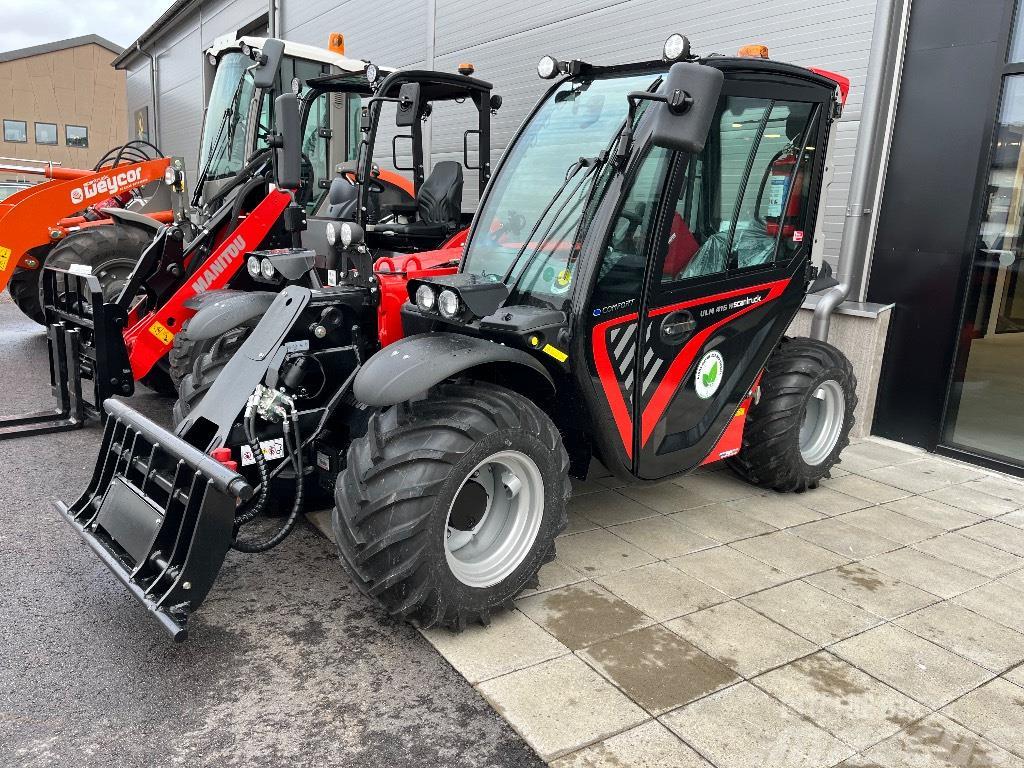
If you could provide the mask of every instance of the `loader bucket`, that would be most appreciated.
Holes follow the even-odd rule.
[[[57,510],[135,597],[148,608],[177,642],[186,639],[188,617],[204,602],[234,538],[235,513],[238,502],[250,499],[254,491],[245,478],[119,401],[107,400],[103,405],[108,416],[95,469],[85,493],[70,506],[55,500]]]

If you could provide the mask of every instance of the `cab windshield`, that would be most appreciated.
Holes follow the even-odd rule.
[[[232,176],[243,167],[249,150],[247,146],[247,128],[253,104],[254,85],[252,76],[248,69],[254,64],[249,57],[237,51],[225,53],[219,60],[206,115],[201,145],[200,170],[205,167],[207,180],[220,179]]]
[[[543,103],[508,152],[497,178],[484,200],[464,258],[464,271],[502,280],[514,265],[509,281],[518,302],[560,308],[567,299],[575,260],[572,256],[591,193],[602,174],[599,166],[580,162],[581,158],[593,158],[612,145],[628,112],[627,93],[648,89],[659,75],[649,73],[572,79],[561,84]]]

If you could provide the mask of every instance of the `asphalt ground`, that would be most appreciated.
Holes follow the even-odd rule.
[[[52,510],[51,497],[72,501],[90,475],[101,432],[94,426],[74,432],[0,442],[0,766],[116,766],[120,768],[172,766],[540,766],[537,756],[412,627],[391,620],[374,604],[357,593],[342,569],[332,546],[303,521],[285,544],[262,556],[231,552],[208,599],[191,623],[188,642],[176,645]],[[5,293],[0,296],[0,413],[11,414],[50,406],[44,330],[22,316]],[[141,388],[131,403],[152,418],[167,423],[171,402]]]

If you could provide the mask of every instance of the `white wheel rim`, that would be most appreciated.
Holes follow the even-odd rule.
[[[844,391],[838,381],[828,380],[821,383],[808,399],[799,437],[800,452],[804,462],[811,466],[820,465],[831,455],[840,438],[845,418],[846,403]]]
[[[541,526],[544,507],[544,484],[538,465],[527,455],[518,451],[508,450],[494,454],[479,463],[461,483],[446,516],[445,537],[445,556],[452,574],[462,583],[475,588],[491,587],[509,577],[524,561],[532,549]]]

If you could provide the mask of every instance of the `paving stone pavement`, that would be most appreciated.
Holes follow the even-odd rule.
[[[558,539],[558,557],[541,571],[540,586],[519,597],[516,610],[461,634],[430,630],[423,634],[542,757],[558,768],[590,766],[679,766],[683,768],[930,768],[939,766],[1024,767],[1024,482],[882,440],[868,439],[850,445],[832,479],[806,494],[780,495],[746,485],[721,467],[655,486],[626,487],[600,471],[574,486],[569,529]]]

